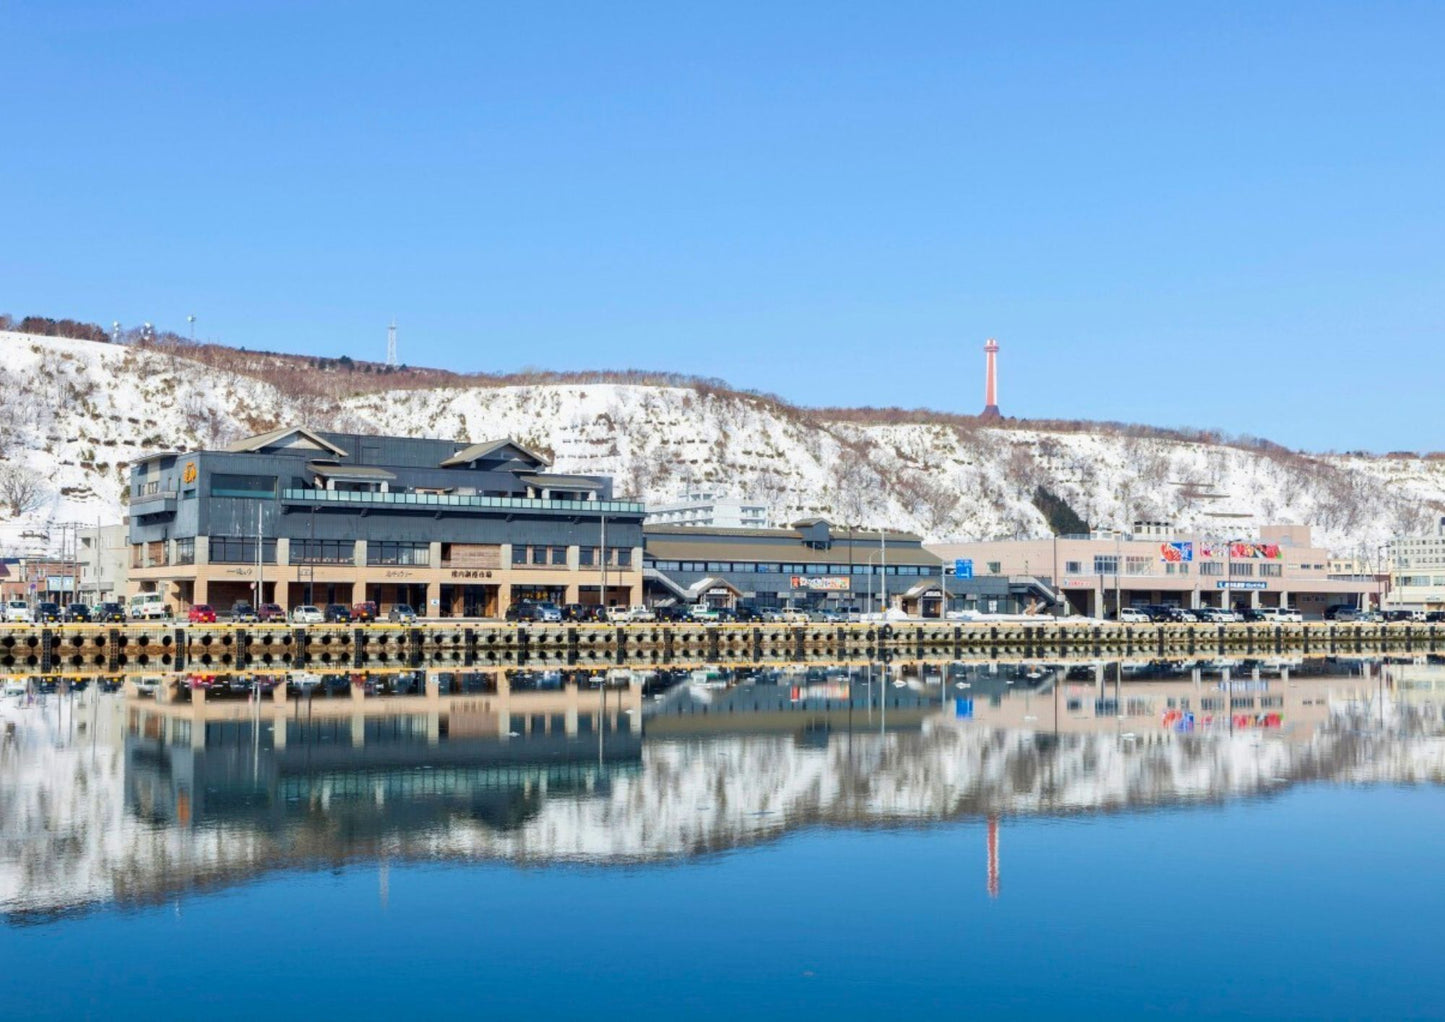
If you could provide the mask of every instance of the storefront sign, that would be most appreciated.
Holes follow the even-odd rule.
[[[1267,582],[1261,581],[1223,580],[1216,583],[1217,589],[1224,590],[1228,589],[1239,590],[1266,590],[1268,586]]]
[[[492,571],[485,569],[455,569],[451,571],[451,577],[455,579],[488,579],[492,578]]]
[[[414,571],[405,569],[390,569],[383,572],[383,577],[387,579],[407,579],[414,578],[416,574]]]
[[[851,578],[834,576],[791,576],[791,585],[792,589],[805,589],[813,591],[845,591],[851,589]]]

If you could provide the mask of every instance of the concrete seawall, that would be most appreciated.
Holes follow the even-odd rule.
[[[281,673],[286,671],[391,672],[426,669],[467,670],[508,669],[547,670],[866,662],[871,660],[1074,659],[1107,656],[1189,657],[1198,655],[1411,653],[1445,652],[1445,626],[1437,624],[1160,624],[1138,625],[1047,620],[1037,624],[1009,623],[900,622],[896,623],[715,625],[699,624],[533,625],[487,622],[299,626],[214,624],[185,626],[133,623],[110,625],[0,626],[0,677],[118,677],[151,674]]]

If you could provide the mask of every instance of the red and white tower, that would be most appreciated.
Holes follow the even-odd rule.
[[[997,354],[999,350],[999,345],[995,339],[989,338],[984,348],[986,355],[986,370],[985,407],[980,417],[986,419],[1000,419],[1001,415],[997,401]]]
[[[1000,882],[999,857],[999,819],[997,815],[989,815],[987,823],[987,891],[990,898],[997,898],[999,894]]]

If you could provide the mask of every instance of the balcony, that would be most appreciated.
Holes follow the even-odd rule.
[[[282,504],[327,505],[402,511],[449,510],[464,512],[493,513],[522,512],[573,515],[584,513],[590,515],[614,514],[642,516],[645,506],[639,502],[610,500],[581,501],[469,495],[380,492],[349,492],[312,489],[284,489],[282,493]]]
[[[177,504],[177,491],[160,491],[131,497],[129,506],[131,514],[136,517],[143,517],[169,514],[174,515]]]

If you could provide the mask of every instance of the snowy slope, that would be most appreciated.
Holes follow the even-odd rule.
[[[1445,460],[1302,455],[1149,436],[1128,436],[1102,426],[1095,432],[1052,431],[1027,427],[837,421],[750,395],[703,388],[615,383],[456,387],[375,391],[326,400],[240,371],[226,371],[160,351],[0,332],[0,385],[9,413],[0,424],[0,458],[26,465],[45,478],[40,505],[18,517],[0,507],[0,547],[10,550],[44,548],[59,522],[119,521],[125,464],[144,451],[213,446],[284,422],[372,432],[482,439],[508,435],[554,453],[558,470],[614,474],[620,491],[655,502],[697,483],[762,499],[780,522],[816,512],[846,522],[902,526],[939,540],[1044,535],[1048,526],[1029,498],[1040,484],[1060,495],[1088,522],[1106,527],[1137,518],[1169,518],[1184,526],[1210,528],[1211,516],[1230,511],[1235,532],[1274,521],[1312,524],[1318,537],[1344,555],[1373,549],[1391,535],[1423,528],[1432,508],[1445,507]]]

